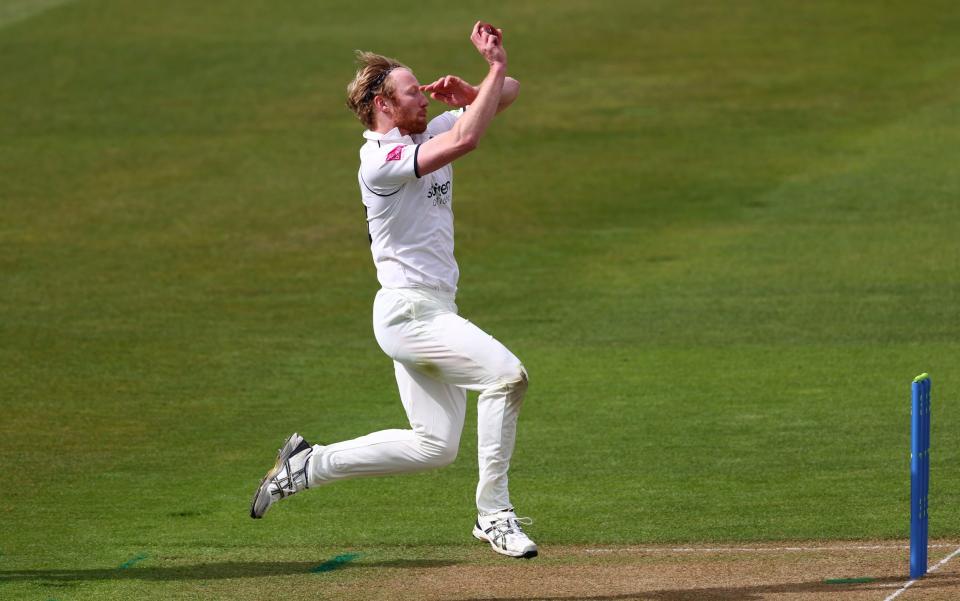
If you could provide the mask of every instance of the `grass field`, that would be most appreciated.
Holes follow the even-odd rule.
[[[424,82],[451,72],[476,82],[484,68],[466,38],[473,21],[483,18],[504,27],[511,74],[523,83],[520,100],[498,118],[477,153],[458,162],[456,203],[461,312],[512,348],[532,375],[511,476],[512,496],[548,562],[551,546],[817,541],[905,540],[908,526],[909,383],[919,372],[930,371],[934,386],[931,536],[960,539],[960,406],[960,235],[960,35],[960,7],[954,2],[619,1],[423,2],[400,11],[394,3],[221,1],[0,0],[0,466],[0,599],[266,599],[265,587],[283,586],[295,598],[318,598],[316,565],[347,552],[377,566],[427,566],[450,558],[494,567],[501,559],[476,552],[472,538],[476,422],[469,417],[460,456],[449,469],[412,476],[344,482],[291,499],[258,522],[247,517],[249,498],[287,433],[330,442],[405,423],[390,365],[371,335],[370,314],[376,283],[355,176],[362,128],[342,104],[356,47],[392,55],[412,66]],[[117,577],[154,568],[156,577]]]

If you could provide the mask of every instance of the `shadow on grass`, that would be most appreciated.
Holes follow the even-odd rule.
[[[310,574],[322,579],[322,573],[316,573],[320,561],[306,562],[225,562],[183,566],[157,567],[144,566],[127,569],[84,569],[0,570],[0,584],[11,582],[61,583],[73,582],[116,580],[172,581],[211,580],[238,578],[258,578],[299,574]],[[429,559],[409,560],[395,560],[347,563],[336,567],[336,572],[375,568],[430,568],[457,565],[458,561]]]
[[[596,595],[569,594],[528,597],[513,596],[503,597],[485,596],[481,598],[457,598],[449,601],[530,601],[534,598],[539,601],[761,601],[774,594],[823,594],[823,599],[832,599],[843,593],[874,591],[882,598],[892,593],[906,582],[904,577],[878,577],[867,583],[860,583],[839,585],[826,583],[822,580],[796,583],[742,585],[719,587],[660,589],[619,594],[603,594],[598,591]],[[929,574],[908,590],[914,591],[943,589],[960,585],[960,575],[948,574]]]

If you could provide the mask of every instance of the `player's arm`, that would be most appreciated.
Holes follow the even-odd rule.
[[[502,44],[502,32],[478,21],[471,34],[471,41],[488,63],[489,69],[469,110],[459,118],[451,129],[429,140],[421,145],[417,154],[417,171],[421,176],[435,171],[475,149],[497,111],[504,86],[507,64],[507,56]]]
[[[455,108],[462,108],[474,103],[480,88],[472,85],[457,76],[447,75],[429,84],[421,86],[421,90],[429,93],[432,98]],[[505,77],[496,113],[500,112],[512,104],[519,95],[520,83],[512,77]]]
[[[519,94],[520,84],[516,79],[510,77],[506,77],[504,83],[497,109],[498,113],[511,105],[515,101]]]

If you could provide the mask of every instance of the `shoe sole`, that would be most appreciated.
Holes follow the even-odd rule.
[[[482,531],[475,527],[472,532],[473,536],[480,541],[489,544],[494,551],[505,556],[517,559],[531,559],[538,556],[538,550],[534,549],[520,554],[514,554],[507,551],[496,546],[484,535]]]
[[[299,445],[299,440],[295,444],[291,444],[295,437],[302,440],[302,438],[295,432],[289,436],[278,451],[277,457],[274,465],[266,474],[261,481],[259,486],[252,499],[250,509],[250,517],[254,519],[261,519],[272,504],[273,503],[267,503],[262,512],[258,515],[256,510],[257,506],[257,502],[261,495],[265,494],[269,497],[268,483],[277,473],[293,451]]]

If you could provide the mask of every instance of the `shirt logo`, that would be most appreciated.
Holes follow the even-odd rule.
[[[404,147],[403,145],[399,145],[389,152],[386,156],[385,162],[401,160]]]
[[[450,193],[452,186],[452,182],[449,180],[442,184],[443,185],[434,182],[429,190],[428,189],[427,199],[433,199],[432,206],[444,206],[448,204],[450,200]]]

